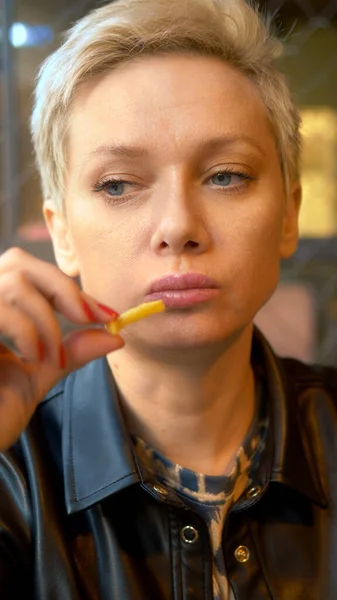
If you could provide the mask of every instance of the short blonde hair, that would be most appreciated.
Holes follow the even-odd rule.
[[[266,107],[274,133],[279,154],[281,167],[286,184],[299,178],[300,136],[300,118],[285,78],[276,62],[282,51],[282,44],[273,34],[270,20],[261,16],[256,8],[243,0],[117,0],[95,9],[76,23],[68,33],[62,46],[45,61],[39,72],[31,124],[32,137],[41,178],[44,197],[53,199],[59,206],[63,205],[67,164],[66,149],[67,127],[73,101],[79,86],[93,76],[106,72],[138,56],[148,54],[188,53],[218,57],[234,66],[254,82]]]

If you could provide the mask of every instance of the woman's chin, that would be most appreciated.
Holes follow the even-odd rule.
[[[192,323],[187,320],[178,324],[172,322],[168,325],[163,323],[156,326],[151,325],[146,328],[138,328],[131,331],[131,328],[122,333],[127,346],[136,346],[144,351],[151,349],[161,353],[166,351],[193,350],[211,349],[210,347],[221,347],[225,348],[236,335],[246,327],[238,323],[225,323],[211,319],[200,319],[199,322],[195,321]]]

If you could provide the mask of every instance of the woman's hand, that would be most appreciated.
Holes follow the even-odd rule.
[[[70,321],[78,325],[105,324],[114,318],[113,310],[105,308],[79,289],[75,282],[53,265],[40,260],[20,249],[13,248],[4,253],[0,258],[0,335],[9,340],[10,344],[0,343],[0,451],[3,451],[13,444],[26,427],[38,404],[59,379],[88,362],[122,347],[124,341],[118,336],[112,336],[102,328],[81,329],[69,334],[64,340],[54,311],[61,313]],[[12,344],[16,350],[11,349]]]

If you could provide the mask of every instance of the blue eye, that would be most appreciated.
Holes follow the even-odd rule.
[[[213,184],[222,186],[226,187],[226,186],[230,185],[233,175],[232,173],[220,172],[219,172],[213,176],[212,175],[211,180]]]
[[[120,196],[124,194],[125,190],[125,182],[121,181],[115,181],[111,180],[111,181],[105,183],[105,189],[108,194],[114,196]]]
[[[114,197],[118,197],[125,196],[127,191],[126,187],[133,188],[135,185],[124,180],[120,179],[109,178],[107,180],[95,183],[93,186],[93,192],[104,192],[107,196]]]
[[[215,189],[224,191],[227,190],[226,194],[227,193],[235,193],[243,190],[248,187],[251,182],[256,180],[257,178],[249,175],[245,173],[238,171],[230,171],[225,170],[223,171],[219,171],[213,175],[209,177],[208,181],[213,185]]]
[[[242,184],[248,180],[253,180],[253,178],[249,176],[242,173],[236,172],[232,172],[220,171],[211,177],[211,182],[215,185],[225,187],[233,186]]]

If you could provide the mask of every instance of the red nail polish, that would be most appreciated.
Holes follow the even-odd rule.
[[[83,310],[87,318],[92,322],[97,322],[97,319],[94,313],[86,301],[82,299],[82,302],[81,300]]]
[[[114,310],[100,303],[97,303],[97,305],[100,309],[108,314],[111,318],[112,319],[116,319],[119,317],[119,313],[118,313]]]
[[[37,346],[38,348],[39,362],[41,363],[43,362],[45,357],[45,353],[43,344],[41,340],[38,340]]]
[[[65,351],[63,345],[61,344],[59,352],[59,359],[60,367],[63,371],[65,369],[66,365],[66,360]]]

